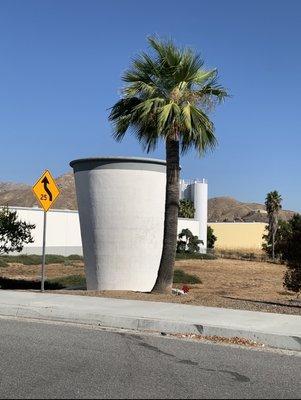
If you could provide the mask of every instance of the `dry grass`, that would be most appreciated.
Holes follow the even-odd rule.
[[[213,250],[216,250],[218,252],[231,252],[240,254],[247,253],[253,253],[257,255],[263,255],[266,253],[261,249],[256,247],[250,248],[251,247],[243,248],[233,248],[229,247],[221,248],[223,247],[218,247]]]
[[[41,265],[23,265],[19,263],[9,263],[9,266],[4,268],[0,268],[0,277],[19,279],[32,280],[40,279],[41,275]],[[84,275],[84,269],[82,261],[72,261],[72,265],[56,264],[50,264],[46,266],[47,276],[48,279],[72,275]]]
[[[214,253],[217,257],[222,258],[253,261],[268,261],[268,255],[262,249],[254,248],[241,248],[237,249],[227,248],[216,248],[215,250],[214,248]]]
[[[176,262],[176,268],[190,274],[198,276],[203,284],[189,284],[190,292],[184,296],[167,295],[131,292],[116,291],[89,292],[82,290],[70,291],[61,289],[60,293],[129,299],[153,301],[173,302],[189,304],[251,310],[301,315],[301,303],[295,300],[295,295],[284,290],[282,285],[285,266],[264,262],[235,260],[229,259],[218,259],[214,260],[181,260]],[[8,278],[23,279],[37,279],[40,274],[40,266],[23,266],[19,264],[12,264],[8,267],[0,269],[0,276]],[[71,275],[85,275],[82,262],[78,262],[73,265],[52,264],[47,266],[47,277],[51,279]],[[175,287],[181,287],[181,284],[176,284]]]

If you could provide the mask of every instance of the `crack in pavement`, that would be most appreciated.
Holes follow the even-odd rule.
[[[228,375],[236,381],[242,383],[248,383],[252,381],[247,376],[234,371],[229,370],[217,369],[213,369],[201,367],[199,363],[188,359],[181,359],[174,355],[170,353],[166,352],[155,346],[151,345],[145,341],[141,336],[136,337],[135,335],[119,334],[129,339],[133,343],[139,346],[162,355],[175,359],[177,363],[188,365],[197,366],[202,370],[208,372],[212,372],[224,374]]]

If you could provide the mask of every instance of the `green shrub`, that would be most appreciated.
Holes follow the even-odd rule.
[[[83,256],[75,254],[71,254],[73,255],[70,255],[66,257],[68,260],[77,261],[81,261],[83,260]]]
[[[217,259],[216,255],[208,253],[191,253],[185,252],[187,253],[176,253],[176,260],[180,260],[185,259],[183,260],[189,259],[212,260]]]
[[[85,288],[86,288],[86,280],[84,276],[78,275],[69,275],[71,276],[67,276],[55,278],[52,279],[47,281],[50,285],[58,285],[60,289],[66,288],[74,286],[79,286]]]
[[[4,256],[2,257],[6,262],[11,263],[19,263],[25,265],[36,265],[41,263],[41,256],[37,255],[7,255],[9,256]]]
[[[195,210],[193,202],[189,200],[183,199],[181,199],[179,203],[179,218],[194,218],[195,212]]]
[[[25,265],[37,265],[41,264],[42,260],[42,255],[38,255],[34,254],[30,255],[24,254],[20,254],[22,255],[9,255],[1,256],[1,259],[5,261],[7,263],[19,263]],[[46,254],[45,259],[45,263],[48,264],[63,264],[70,265],[70,261],[73,261],[82,260],[84,259],[80,256],[76,255],[72,255],[67,257],[60,255],[50,254]]]
[[[197,236],[192,234],[192,232],[188,229],[184,229],[178,234],[177,249],[177,253],[189,253],[191,254],[198,253],[200,249],[199,244],[203,243],[203,241],[199,240]]]
[[[299,292],[301,292],[301,264],[288,264],[287,266],[287,270],[285,273],[283,286],[289,290],[295,292],[299,297]]]
[[[62,256],[63,255],[46,254],[45,260],[46,264],[60,264],[65,262],[66,257]]]
[[[24,221],[18,219],[17,211],[13,211],[6,207],[0,207],[0,254],[8,254],[11,252],[16,252],[20,253],[22,251],[25,244],[33,243],[34,241],[31,232],[32,229],[36,229],[34,224],[29,224]]]
[[[0,268],[3,268],[8,267],[8,264],[1,256],[0,261]]]
[[[284,287],[291,291],[295,292],[299,296],[301,292],[301,214],[295,214],[289,222],[290,226],[290,230],[286,238],[283,248],[282,259],[286,262],[287,266],[287,270],[284,276]]]
[[[193,284],[197,284],[202,283],[198,276],[194,275],[191,275],[181,270],[178,269],[174,271],[174,276],[173,283]]]
[[[214,234],[214,232],[211,226],[208,226],[207,229],[207,246],[209,249],[213,249],[214,247],[215,241],[216,243],[217,238]]]

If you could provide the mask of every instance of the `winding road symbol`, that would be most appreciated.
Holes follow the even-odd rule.
[[[47,212],[53,205],[60,193],[60,190],[55,180],[52,176],[49,170],[45,170],[41,177],[37,181],[33,187],[33,192],[44,211]]]
[[[49,197],[49,200],[52,201],[52,194],[48,187],[49,183],[49,181],[46,176],[42,179],[41,183],[42,182],[44,184],[44,188]]]

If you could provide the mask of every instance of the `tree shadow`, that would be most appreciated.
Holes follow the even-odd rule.
[[[286,301],[288,302],[275,302],[271,301],[257,300],[244,298],[240,298],[228,296],[220,296],[222,297],[233,300],[250,302],[253,303],[265,304],[269,305],[278,306],[288,307],[297,308],[301,308],[301,303],[296,299],[290,299]]]
[[[41,288],[41,282],[36,280],[13,279],[11,278],[2,278],[1,276],[0,281],[0,289],[5,290],[40,290]],[[46,280],[44,286],[45,290],[57,290],[62,289],[65,287],[62,285],[58,282],[50,282]]]

